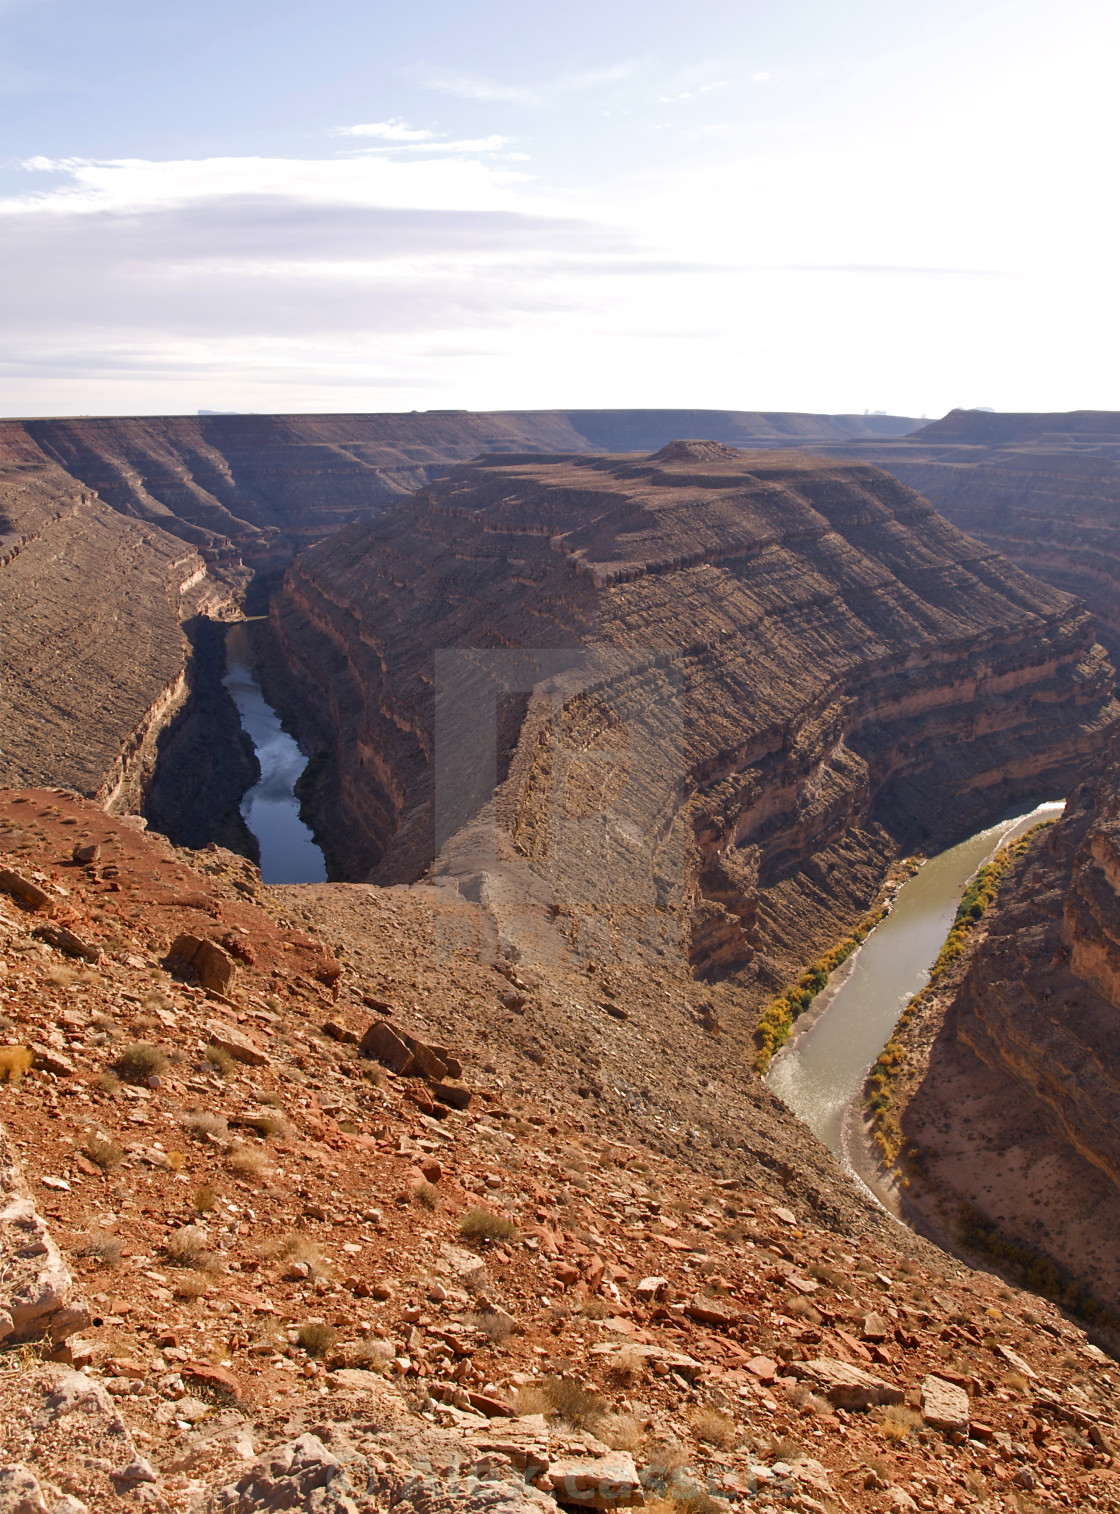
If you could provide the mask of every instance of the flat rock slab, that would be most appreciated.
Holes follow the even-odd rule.
[[[27,1189],[21,1172],[0,1130],[0,1344],[47,1338],[58,1344],[90,1323],[91,1315],[83,1300],[76,1296],[71,1275]]]
[[[865,1409],[873,1405],[900,1404],[905,1397],[902,1390],[848,1363],[823,1357],[811,1360],[791,1363],[791,1370],[799,1377],[811,1381],[834,1406],[849,1409]]]
[[[205,1027],[210,1036],[212,1044],[226,1051],[236,1060],[248,1065],[263,1066],[268,1064],[268,1057],[255,1041],[243,1032],[221,1021],[207,1020]]]
[[[970,1418],[970,1403],[968,1395],[964,1388],[933,1375],[927,1375],[923,1381],[921,1392],[921,1411],[924,1422],[932,1428],[947,1432],[959,1431],[968,1434]]]
[[[552,1462],[547,1473],[542,1475],[540,1484],[547,1482],[557,1501],[562,1504],[608,1510],[623,1507],[636,1507],[644,1504],[643,1490],[631,1454],[623,1452],[613,1452],[603,1457],[569,1457]]]

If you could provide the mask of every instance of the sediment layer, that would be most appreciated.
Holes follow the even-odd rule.
[[[336,876],[410,882],[437,864],[469,890],[535,898],[533,931],[559,918],[569,945],[586,931],[589,951],[631,952],[653,932],[660,950],[683,938],[698,973],[771,984],[811,947],[833,938],[867,903],[898,850],[938,846],[1020,801],[1061,793],[1116,720],[1111,668],[1082,606],[1029,578],[942,520],[920,496],[876,468],[783,454],[720,455],[726,450],[691,444],[654,457],[510,457],[456,469],[412,499],[305,552],[274,602],[272,626],[302,733],[314,752],[308,798]],[[493,788],[485,762],[498,782],[495,807],[475,823]]]

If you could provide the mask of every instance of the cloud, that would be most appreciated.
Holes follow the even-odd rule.
[[[387,121],[334,128],[329,134],[339,136],[371,137],[396,142],[409,143],[426,142],[436,135],[430,130],[410,128],[401,118],[392,118]]]
[[[637,61],[626,61],[617,64],[560,76],[553,79],[524,84],[508,83],[460,73],[449,69],[410,70],[423,87],[462,98],[528,105],[543,104],[560,97],[584,92],[622,81],[632,75],[639,66]]]

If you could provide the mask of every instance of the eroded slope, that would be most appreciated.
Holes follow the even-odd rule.
[[[898,850],[937,845],[1026,798],[1061,793],[1115,720],[1111,669],[1083,609],[958,532],[910,489],[872,467],[688,444],[652,458],[497,458],[454,471],[410,501],[303,554],[273,605],[273,624],[286,673],[274,681],[313,749],[313,811],[337,875],[413,881],[432,865],[490,900],[500,921],[532,895],[533,951],[542,949],[551,917],[567,944],[603,958],[673,950],[681,935],[698,973],[772,984],[869,903]],[[478,832],[469,823],[487,798],[486,739],[500,784],[491,821]]]

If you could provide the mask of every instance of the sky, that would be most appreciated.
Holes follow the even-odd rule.
[[[1116,180],[1120,11],[1114,0],[698,0],[432,1],[411,7],[344,0],[193,0],[189,6],[124,0],[0,0],[0,414],[12,415],[682,406],[938,416],[956,405],[1012,410],[1120,409]]]

